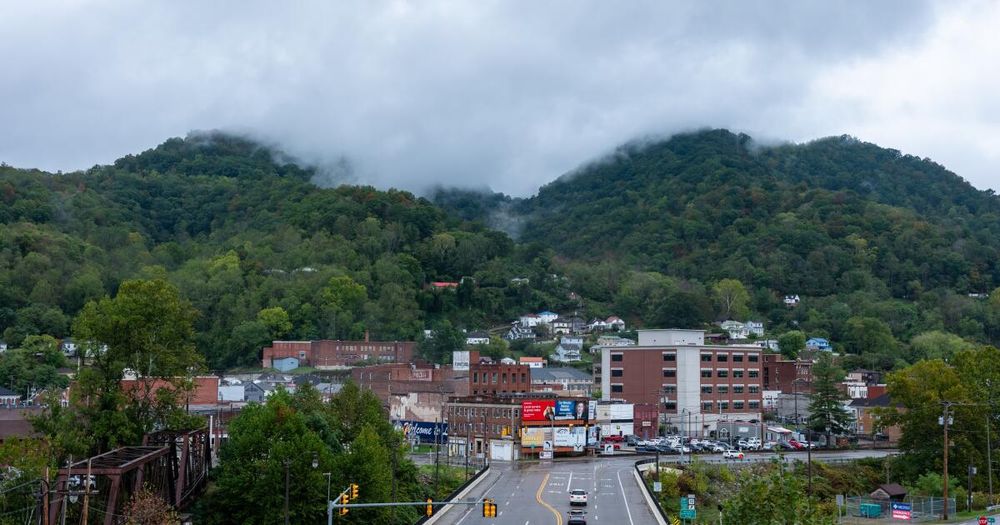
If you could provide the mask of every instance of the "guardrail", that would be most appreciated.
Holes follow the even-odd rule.
[[[634,462],[634,474],[642,490],[647,503],[654,511],[654,515],[660,525],[666,525],[671,523],[669,518],[659,503],[658,495],[653,492],[647,484],[642,472],[639,467],[643,465],[656,463],[656,459],[645,459]]]
[[[489,464],[487,463],[483,468],[478,471],[469,479],[455,490],[447,497],[446,501],[451,501],[463,497],[476,486],[489,471]],[[414,523],[414,525],[430,525],[437,521],[438,517],[449,509],[452,505],[443,505],[440,509],[436,509],[433,516],[424,516]]]

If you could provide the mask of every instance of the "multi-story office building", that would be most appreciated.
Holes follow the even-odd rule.
[[[762,364],[761,349],[754,345],[705,345],[704,330],[639,330],[637,346],[601,348],[601,386],[602,400],[619,399],[632,403],[649,403],[661,407],[661,419],[668,427],[686,435],[703,436],[713,434],[719,421],[760,421],[762,400]]]

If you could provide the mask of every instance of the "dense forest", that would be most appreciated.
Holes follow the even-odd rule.
[[[757,147],[749,137],[718,130],[677,136],[662,142],[627,146],[544,187],[530,200],[441,188],[429,200],[402,191],[353,186],[325,189],[312,184],[316,172],[273,149],[236,136],[208,132],[172,139],[151,150],[84,171],[58,174],[0,166],[0,334],[16,348],[30,335],[70,336],[73,320],[86,302],[113,293],[125,278],[166,278],[197,308],[197,343],[212,369],[255,364],[262,345],[274,338],[357,338],[367,330],[377,339],[417,339],[425,328],[447,326],[474,329],[507,324],[520,313],[545,309],[594,316],[619,315],[635,326],[702,326],[729,317],[762,319],[774,335],[790,329],[832,338],[837,348],[866,358],[869,365],[887,368],[915,360],[928,350],[913,340],[929,331],[992,343],[1000,343],[1000,294],[978,298],[1000,286],[1000,203],[991,192],[979,192],[937,164],[843,136],[800,145]],[[800,306],[788,309],[780,302],[785,293],[803,296]],[[734,281],[746,296],[735,305],[721,296],[732,293]],[[427,285],[435,281],[461,282],[457,288],[440,290]]]

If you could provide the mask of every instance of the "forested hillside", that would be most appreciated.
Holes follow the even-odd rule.
[[[314,171],[269,148],[238,137],[195,133],[109,165],[62,175],[0,166],[0,334],[15,347],[31,334],[70,336],[72,320],[87,301],[112,293],[126,277],[165,277],[198,308],[198,344],[213,369],[253,363],[262,345],[274,338],[357,338],[367,330],[380,339],[416,339],[424,329],[445,326],[473,329],[504,325],[526,311],[545,309],[588,316],[620,315],[632,326],[704,326],[727,317],[764,320],[771,335],[798,328],[811,336],[825,336],[869,366],[890,368],[940,350],[926,341],[953,341],[947,333],[978,341],[1000,343],[1000,293],[987,299],[968,296],[994,290],[1000,283],[1000,208],[994,195],[978,191],[936,164],[848,138],[826,139],[803,145],[755,147],[749,137],[719,130],[679,136],[660,143],[624,146],[614,155],[554,181],[529,200],[443,189],[429,201],[401,191],[349,186],[325,190],[311,183]],[[800,306],[788,309],[780,302],[784,293],[803,296]],[[435,290],[433,281],[462,282],[456,289]],[[490,225],[520,234],[517,242]],[[935,330],[939,339],[913,338]]]

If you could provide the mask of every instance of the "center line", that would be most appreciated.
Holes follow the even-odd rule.
[[[628,505],[628,501],[626,497],[623,485],[620,476],[621,472],[619,469],[617,476],[621,490],[622,495],[625,506],[628,516],[630,525],[634,525]]]
[[[562,518],[560,513],[549,504],[542,500],[542,494],[544,489],[548,482],[550,475],[546,474],[541,483],[536,494],[536,501],[543,506],[550,510],[556,518],[556,525],[562,525]]]
[[[570,472],[569,478],[567,482],[567,492],[571,491],[570,490],[572,480],[573,476],[573,472]]]

